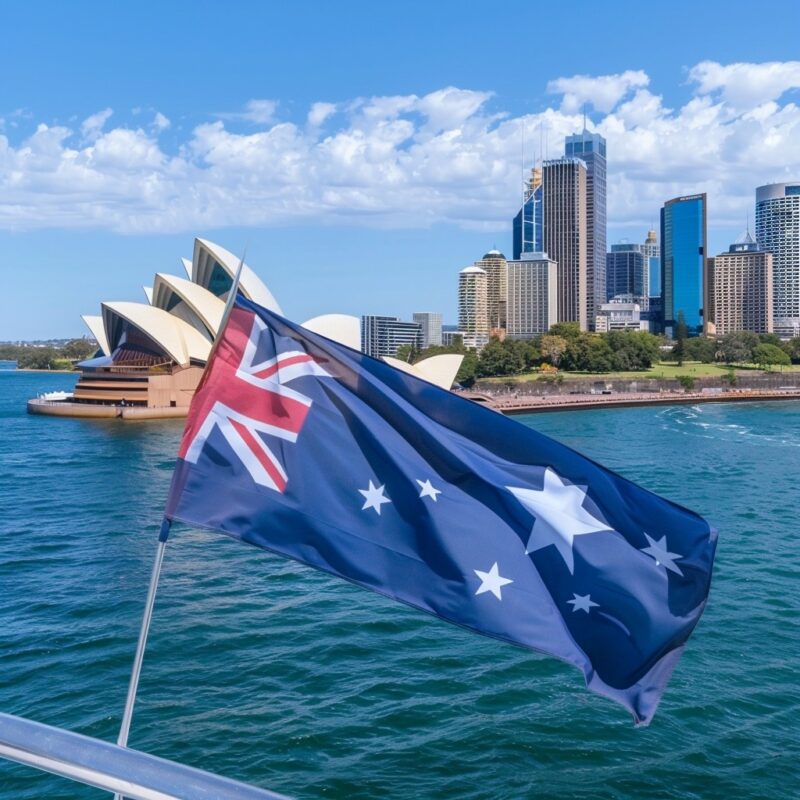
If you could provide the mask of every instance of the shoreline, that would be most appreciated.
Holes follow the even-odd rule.
[[[81,372],[75,369],[71,370],[53,370],[47,369],[25,368],[16,368],[12,369],[4,369],[0,370],[0,373],[6,372],[11,373],[39,373],[62,374],[73,374],[77,375]]]
[[[700,403],[745,402],[760,402],[780,400],[800,400],[800,389],[791,391],[755,391],[743,390],[714,393],[708,392],[696,392],[668,394],[638,393],[620,393],[577,397],[563,394],[541,396],[535,400],[531,398],[497,399],[493,398],[485,404],[494,410],[507,415],[527,414],[602,408],[619,408],[650,405],[692,405]]]

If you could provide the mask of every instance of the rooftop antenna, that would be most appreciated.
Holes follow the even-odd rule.
[[[584,102],[583,107],[583,133],[585,134],[587,131],[586,123],[587,115],[587,104],[588,103]]]

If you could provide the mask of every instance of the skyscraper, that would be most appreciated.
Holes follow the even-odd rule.
[[[710,259],[709,271],[713,277],[713,310],[716,335],[722,335],[736,331],[750,331],[758,333],[771,333],[773,329],[773,254],[760,249],[748,231],[745,236],[730,246],[729,251]]]
[[[584,132],[565,137],[565,156],[579,158],[586,164],[587,172],[586,206],[587,254],[586,280],[587,308],[587,318],[589,326],[593,328],[598,306],[606,301],[606,268],[607,226],[606,205],[607,191],[606,140],[600,134],[588,132],[584,126]]]
[[[471,266],[462,270],[459,275],[458,299],[459,309],[459,330],[463,335],[463,343],[467,347],[480,349],[489,341],[488,297],[488,281],[486,271],[479,267]]]
[[[661,279],[660,248],[656,231],[652,229],[648,231],[645,242],[643,245],[643,251],[648,261],[648,285],[650,297],[661,297]]]
[[[542,169],[533,167],[529,180],[525,183],[522,206],[513,222],[513,256],[515,260],[519,260],[522,253],[531,252],[541,252],[543,248],[543,234],[542,199],[543,195],[542,182]]]
[[[403,322],[398,317],[371,315],[361,316],[361,336],[363,352],[376,358],[384,356],[396,356],[399,348],[403,345],[410,345],[417,349],[421,348],[422,334],[420,325],[413,322]]]
[[[420,325],[422,341],[421,347],[425,349],[431,346],[440,346],[442,343],[442,314],[431,312],[414,312],[412,316],[413,322]]]
[[[645,306],[649,297],[649,260],[645,253],[645,246],[640,244],[620,243],[611,246],[611,250],[606,256],[606,288],[607,300],[619,295],[631,295],[637,298],[636,302],[641,306]]]
[[[676,325],[681,311],[690,336],[706,332],[708,319],[704,317],[704,309],[708,304],[708,279],[706,266],[707,244],[707,210],[706,193],[674,198],[666,202],[661,210],[661,263],[664,330],[670,336],[674,335]]]
[[[547,332],[551,326],[557,322],[558,290],[558,268],[556,262],[539,253],[524,253],[522,259],[507,262],[508,276],[508,302],[507,333],[508,337],[518,339],[528,339]]]
[[[558,322],[578,322],[582,330],[586,330],[588,309],[587,294],[587,171],[585,163],[577,158],[563,158],[543,162],[543,209],[544,249],[552,260],[556,261],[558,266]]]
[[[501,335],[506,328],[507,280],[507,262],[505,256],[499,251],[494,249],[486,253],[481,260],[475,262],[473,266],[483,269],[486,273],[487,279],[487,310],[489,331]]]
[[[774,332],[782,337],[787,338],[800,335],[800,181],[792,183],[779,183],[762,186],[756,189],[756,239],[759,247],[773,254],[773,296]]]

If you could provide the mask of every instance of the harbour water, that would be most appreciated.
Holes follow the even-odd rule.
[[[215,534],[176,528],[170,541],[130,741],[130,746],[302,798],[796,798],[800,792],[800,535],[797,522],[800,455],[800,402],[584,410],[516,419],[560,439],[637,482],[708,516],[721,531],[714,579],[707,613],[690,641],[652,726],[636,730],[622,708],[585,691],[579,672],[559,662],[461,630],[329,577]],[[26,416],[24,401],[40,392],[71,388],[71,376],[1,371],[0,384],[0,709],[113,741],[119,724],[155,540],[183,421],[139,423]],[[0,800],[93,798],[107,795],[0,761]]]

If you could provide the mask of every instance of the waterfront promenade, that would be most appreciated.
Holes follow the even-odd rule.
[[[529,395],[504,394],[494,396],[486,395],[485,405],[506,414],[514,414],[594,408],[621,407],[644,405],[659,405],[692,404],[712,402],[734,402],[788,400],[800,400],[800,387],[783,390],[768,390],[734,389],[718,392],[700,391],[628,392],[616,392],[584,395],[570,394]]]

